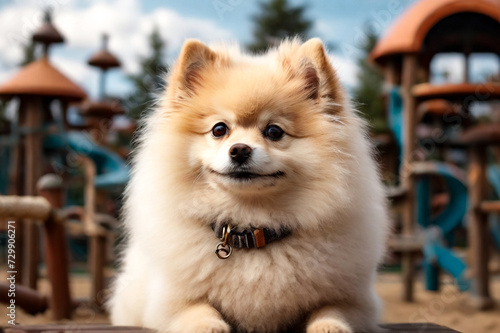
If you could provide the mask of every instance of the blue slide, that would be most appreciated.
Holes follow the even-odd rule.
[[[400,88],[396,86],[391,89],[389,96],[388,115],[388,122],[401,152],[403,140],[403,135],[402,131],[403,125],[403,101],[400,95]]]
[[[118,188],[124,186],[129,179],[129,169],[122,158],[118,155],[110,150],[95,144],[93,140],[87,134],[80,132],[70,132],[62,134],[53,134],[47,137],[44,142],[44,147],[48,149],[69,149],[78,154],[90,157],[94,162],[96,166],[96,171],[95,186],[99,189],[109,189]]]
[[[455,166],[440,162],[424,162],[418,164],[416,169],[417,179],[417,222],[425,229],[424,258],[424,263],[426,274],[426,286],[428,290],[439,291],[439,270],[442,269],[455,278],[459,290],[466,291],[469,287],[469,282],[465,276],[466,265],[464,261],[455,255],[449,247],[453,239],[453,230],[461,225],[465,216],[467,207],[467,189],[465,183],[465,175],[462,170]],[[442,177],[445,181],[449,198],[447,206],[436,216],[431,215],[431,187],[430,176]]]
[[[496,248],[500,251],[500,215],[497,213],[489,215],[489,224],[490,228]],[[487,175],[490,183],[494,189],[497,196],[500,197],[500,171],[498,165],[495,164],[488,166]]]
[[[6,146],[0,145],[0,162],[1,160],[0,167],[0,195],[4,195],[8,194],[9,171],[10,161],[10,147]]]
[[[466,178],[462,170],[455,166],[440,162],[422,162],[415,166],[415,173],[417,177],[416,192],[417,222],[424,228],[425,240],[423,252],[426,278],[426,289],[435,291],[439,290],[439,272],[441,268],[456,279],[459,290],[464,291],[469,288],[469,282],[465,276],[466,265],[464,261],[454,254],[449,247],[452,243],[454,229],[461,225],[466,214],[467,200]],[[403,101],[401,97],[399,87],[395,86],[390,91],[388,104],[389,116],[388,114],[389,125],[397,141],[399,147],[403,148]],[[431,212],[431,176],[444,178],[449,196],[448,206],[437,216],[433,216]]]

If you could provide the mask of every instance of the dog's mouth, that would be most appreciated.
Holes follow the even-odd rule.
[[[236,171],[225,173],[220,173],[214,170],[212,170],[212,172],[220,176],[226,177],[232,179],[232,180],[243,181],[247,181],[266,178],[280,178],[285,176],[285,173],[282,171],[278,171],[274,173],[270,174],[260,174],[247,171]]]

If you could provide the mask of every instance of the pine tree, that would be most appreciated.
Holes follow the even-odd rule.
[[[129,111],[129,115],[134,119],[138,119],[147,112],[152,105],[156,95],[164,86],[164,76],[167,72],[168,68],[164,59],[164,51],[166,43],[162,38],[156,26],[149,37],[150,55],[140,59],[141,69],[140,73],[129,75],[129,78],[132,82],[134,89],[132,93],[127,96],[125,102]]]
[[[5,112],[6,114],[6,104],[7,104],[4,100],[0,100],[0,133],[2,133],[4,128],[5,125],[6,127],[6,121],[7,123]]]
[[[22,44],[21,45],[23,54],[23,58],[22,59],[19,63],[18,65],[22,67],[36,60],[38,56],[37,53],[37,47],[36,43],[32,40],[30,38],[30,40]],[[43,14],[43,21],[46,23],[51,23],[52,21],[52,7],[48,7],[44,9]]]
[[[265,50],[270,46],[272,46],[284,38],[298,35],[305,39],[307,38],[313,23],[304,16],[307,8],[305,5],[299,6],[291,6],[287,0],[270,0],[267,2],[260,3],[260,12],[252,18],[254,23],[253,42],[247,46],[250,51],[255,52],[260,52]]]
[[[37,44],[32,40],[30,40],[23,44],[22,43],[23,58],[21,62],[19,62],[19,66],[24,66],[36,60],[39,56],[39,48],[37,48]],[[52,24],[53,12],[52,7],[48,6],[43,10],[43,22]]]
[[[24,66],[36,60],[36,46],[34,42],[30,41],[25,44],[22,44],[23,58],[21,62],[20,61],[19,66]]]
[[[358,83],[353,92],[353,96],[356,101],[360,103],[358,108],[365,118],[369,121],[374,132],[381,132],[386,131],[388,127],[385,115],[385,108],[383,100],[383,90],[384,78],[379,70],[369,59],[369,55],[377,43],[378,37],[369,25],[365,29],[366,40],[362,48],[362,54],[357,63],[359,68],[358,77]]]

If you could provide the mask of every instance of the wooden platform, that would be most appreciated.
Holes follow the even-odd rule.
[[[140,333],[153,332],[152,330],[136,327],[115,326],[105,325],[38,325],[26,326],[20,325],[18,326],[5,326],[2,328],[2,332],[9,333],[111,333],[115,333],[120,332],[129,333],[142,332]],[[445,327],[427,323],[422,323],[420,324],[391,324],[381,325],[385,330],[386,333],[456,333],[459,332]]]

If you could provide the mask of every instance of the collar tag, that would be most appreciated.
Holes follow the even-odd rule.
[[[220,239],[221,241],[216,246],[215,254],[216,254],[219,259],[226,259],[230,257],[232,253],[232,248],[230,244],[228,243],[230,232],[231,234],[231,229],[230,225],[224,225],[222,229],[222,234]]]
[[[223,224],[218,227],[215,223],[211,225],[213,230],[220,241],[216,246],[215,253],[219,259],[227,259],[232,253],[232,248],[245,248],[249,249],[254,248],[261,248],[270,243],[271,242],[281,239],[291,234],[291,230],[287,228],[283,228],[276,230],[265,228],[257,228],[251,227],[250,229],[241,231],[242,230],[237,231],[237,228],[232,229],[230,224]]]

